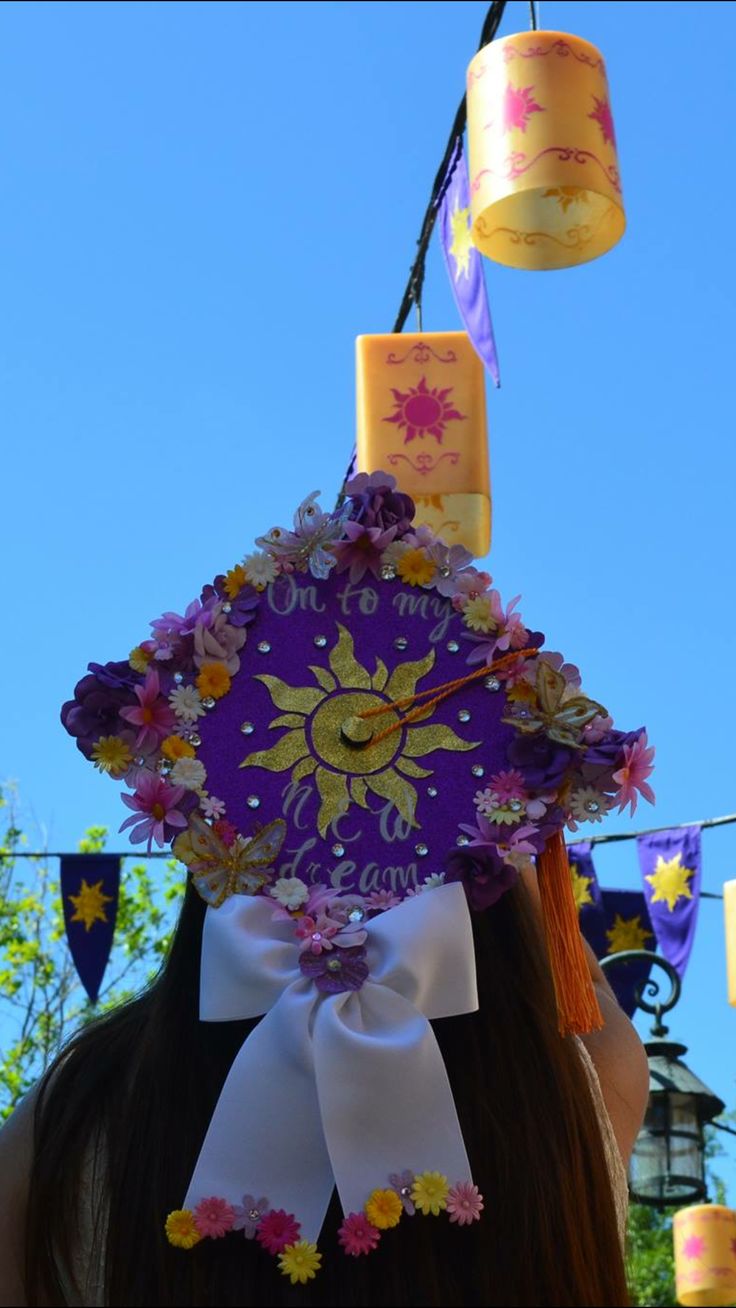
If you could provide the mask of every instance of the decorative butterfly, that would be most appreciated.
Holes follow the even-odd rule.
[[[195,888],[209,906],[217,908],[232,894],[256,894],[269,879],[274,870],[270,865],[279,853],[286,834],[286,822],[282,819],[276,819],[255,833],[251,839],[240,837],[230,846],[226,845],[211,827],[197,813],[190,815],[188,829],[177,837],[173,845],[173,853],[190,871]]]
[[[310,571],[313,576],[319,579],[325,579],[338,560],[330,548],[342,535],[344,522],[351,512],[351,505],[349,500],[333,514],[323,512],[316,503],[318,492],[313,492],[299,506],[294,516],[294,531],[276,527],[256,540],[256,544],[301,571]]]
[[[537,668],[536,688],[537,700],[536,706],[523,701],[511,706],[507,715],[501,720],[514,725],[521,733],[530,734],[542,731],[551,739],[563,745],[574,748],[581,748],[580,736],[583,728],[598,715],[607,716],[607,711],[603,706],[581,694],[562,700],[567,684],[565,678],[544,659],[540,659]]]

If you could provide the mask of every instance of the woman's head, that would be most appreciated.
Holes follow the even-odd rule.
[[[168,1246],[162,1233],[165,1213],[179,1207],[227,1072],[253,1022],[201,1023],[198,1016],[200,946],[205,907],[190,887],[166,964],[153,986],[138,999],[85,1030],[60,1062],[41,1099],[29,1228],[29,1269],[39,1295],[59,1295],[59,1276],[68,1278],[74,1250],[89,1244],[93,1234],[83,1209],[101,1209],[82,1194],[93,1161],[104,1177],[99,1194],[109,1206],[109,1221],[99,1222],[91,1267],[104,1266],[109,1304],[269,1303],[412,1304],[623,1304],[627,1300],[614,1211],[595,1112],[574,1043],[558,1036],[554,993],[529,887],[520,883],[487,912],[473,919],[481,1011],[433,1024],[448,1071],[474,1175],[486,1201],[482,1222],[461,1230],[428,1216],[406,1219],[383,1236],[380,1247],[366,1259],[347,1259],[337,1244],[338,1210],[334,1202],[320,1240],[324,1269],[308,1287],[292,1289],[259,1247],[237,1235],[203,1243],[187,1253]],[[243,1104],[243,1130],[258,1130],[260,1104]]]

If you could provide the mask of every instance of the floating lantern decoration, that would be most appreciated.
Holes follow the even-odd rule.
[[[726,942],[728,1003],[736,1007],[736,879],[724,883],[724,911]]]
[[[463,544],[476,558],[485,555],[490,548],[491,510],[484,368],[466,332],[364,335],[357,338],[357,465],[359,472],[380,469],[393,473],[401,490],[412,496],[417,506],[416,524],[425,524],[451,544]]]
[[[687,1308],[718,1308],[736,1303],[736,1212],[722,1205],[709,1204],[687,1207],[674,1214],[673,1225],[677,1300]]]
[[[626,228],[609,91],[604,63],[599,51],[588,42],[565,33],[535,30],[496,40],[483,47],[471,61],[467,76],[468,139],[473,242],[483,254],[502,264],[518,268],[543,270],[580,264],[604,254],[616,244]]]

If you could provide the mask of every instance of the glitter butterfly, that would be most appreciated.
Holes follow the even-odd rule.
[[[278,558],[286,566],[300,572],[310,571],[316,579],[325,579],[338,560],[330,548],[342,535],[345,521],[352,509],[349,501],[333,514],[324,513],[316,502],[318,492],[313,492],[299,505],[294,517],[294,531],[276,527],[256,540],[256,544]]]
[[[256,894],[270,878],[274,870],[271,865],[281,849],[286,833],[286,822],[278,818],[258,831],[250,838],[239,836],[228,846],[199,815],[195,813],[190,816],[188,829],[177,837],[173,845],[173,853],[190,871],[195,888],[209,906],[216,908],[233,894]]]
[[[502,721],[510,723],[523,733],[530,734],[542,731],[551,739],[563,745],[574,748],[580,748],[580,738],[583,728],[598,715],[606,716],[607,711],[603,706],[579,693],[562,701],[567,684],[565,677],[545,660],[540,658],[537,669],[536,688],[537,703],[533,704],[522,702],[512,705]]]

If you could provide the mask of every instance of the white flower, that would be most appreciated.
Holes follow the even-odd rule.
[[[208,795],[204,795],[200,803],[200,808],[206,818],[217,820],[223,816],[225,812],[225,802],[213,796]]]
[[[402,540],[393,540],[381,554],[381,564],[386,565],[397,565],[401,557],[411,547]]]
[[[590,821],[597,822],[601,821],[608,810],[610,802],[608,798],[593,787],[584,787],[575,791],[570,798],[570,811],[578,821]]]
[[[270,893],[285,909],[296,910],[306,901],[309,895],[309,890],[305,883],[297,877],[283,877],[278,879],[270,889]]]
[[[174,711],[175,715],[183,721],[189,723],[194,723],[198,717],[203,716],[205,712],[199,691],[193,686],[185,686],[181,685],[171,691],[169,695],[169,703]]]
[[[445,875],[444,871],[439,873],[434,873],[425,878],[423,882],[423,889],[430,889],[439,887],[445,883]]]
[[[170,779],[174,784],[190,790],[199,790],[206,780],[206,770],[203,764],[197,759],[186,757],[177,760],[170,774]]]
[[[277,562],[268,553],[258,552],[244,557],[243,564],[247,581],[257,589],[262,590],[278,576],[279,570]]]
[[[489,816],[492,810],[498,805],[498,796],[488,787],[477,792],[474,798],[475,805],[478,811],[485,816]]]

